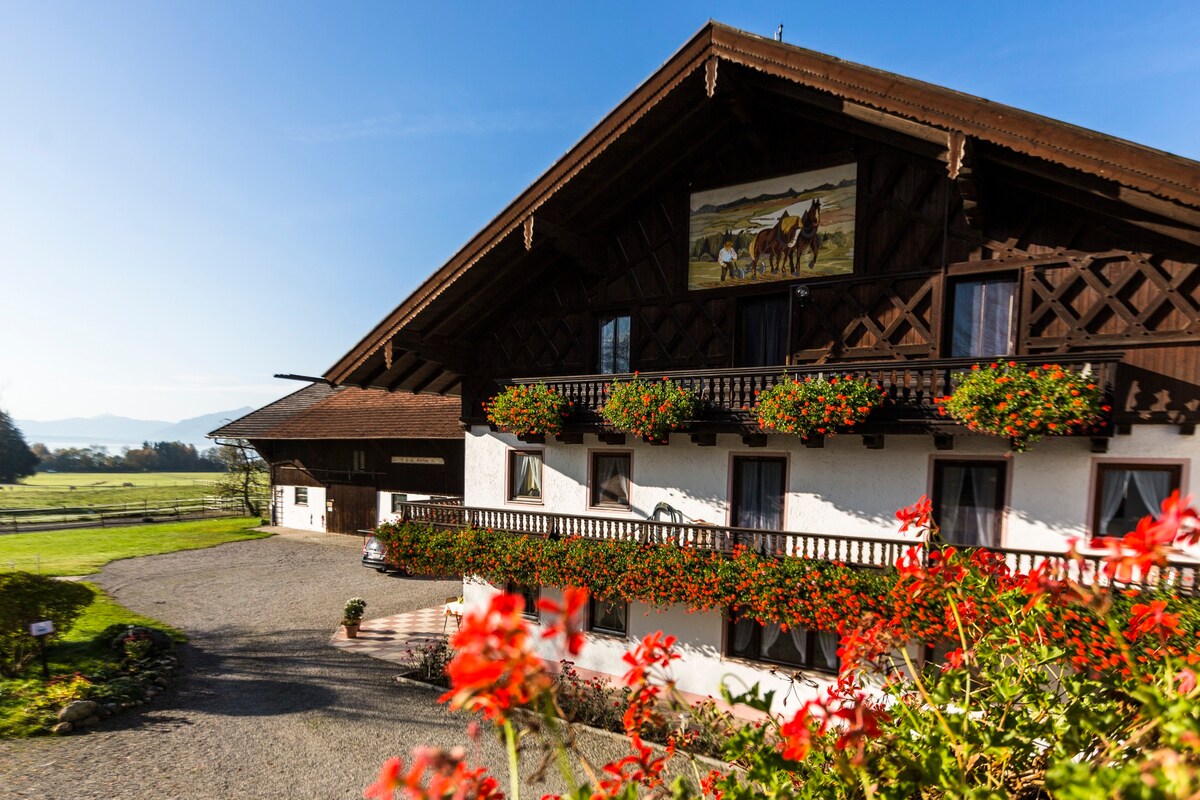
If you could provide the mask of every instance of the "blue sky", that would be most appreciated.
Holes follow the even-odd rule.
[[[1200,3],[660,2],[597,3],[7,3],[0,10],[0,408],[33,420],[104,413],[169,420],[269,401],[296,387],[270,378],[275,371],[320,374],[711,17],[768,36],[783,22],[786,41],[987,97],[1193,158],[1200,158]]]

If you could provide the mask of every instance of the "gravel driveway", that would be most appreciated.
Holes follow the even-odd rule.
[[[446,713],[429,692],[395,684],[396,665],[338,651],[327,644],[346,598],[357,595],[367,599],[369,618],[437,605],[460,590],[457,582],[383,576],[360,567],[358,551],[329,537],[279,536],[212,548],[113,562],[96,579],[125,606],[179,627],[189,634],[183,678],[151,705],[85,733],[56,738],[0,742],[0,798],[358,798],[387,756],[406,755],[414,745],[466,745],[467,715]],[[507,786],[503,749],[486,734],[473,761],[484,764]],[[588,757],[603,760],[626,751],[624,745],[603,737],[588,737],[581,742]],[[528,788],[522,795],[533,797],[562,788],[555,782]]]

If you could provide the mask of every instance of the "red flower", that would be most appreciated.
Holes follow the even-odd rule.
[[[588,600],[588,590],[568,586],[563,593],[563,604],[560,605],[549,599],[540,599],[537,607],[558,619],[549,625],[543,634],[543,638],[552,638],[561,634],[566,640],[568,652],[572,655],[579,655],[585,642],[585,636],[581,629],[576,626],[575,622]]]
[[[780,727],[782,757],[789,760],[802,761],[807,757],[811,747],[813,730],[812,725],[812,718],[809,713],[811,703],[807,703],[798,710],[794,718]]]
[[[932,527],[932,504],[927,496],[922,495],[920,499],[912,505],[897,510],[896,517],[902,524],[898,532],[905,533],[910,526],[914,526],[919,530],[927,530]]]
[[[1142,635],[1153,631],[1157,633],[1160,639],[1165,640],[1170,635],[1178,632],[1179,615],[1166,613],[1167,601],[1156,600],[1146,604],[1134,604],[1131,609],[1130,626],[1127,636],[1132,639],[1136,639]]]

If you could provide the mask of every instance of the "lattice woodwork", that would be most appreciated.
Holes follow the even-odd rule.
[[[898,359],[928,357],[935,354],[935,308],[940,294],[941,274],[889,276],[813,288],[804,308],[796,312],[795,363],[892,358]]]

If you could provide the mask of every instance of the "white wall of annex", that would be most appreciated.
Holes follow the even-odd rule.
[[[307,504],[299,505],[295,503],[295,486],[281,486],[283,496],[280,523],[284,527],[321,532],[325,532],[325,510],[326,490],[322,487],[307,487]]]

